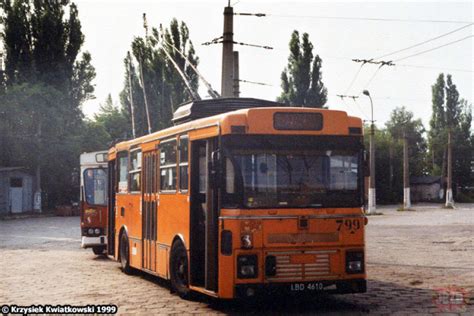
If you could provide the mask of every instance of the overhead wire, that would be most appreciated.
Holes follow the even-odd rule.
[[[353,20],[370,21],[393,22],[419,23],[444,23],[461,24],[465,24],[470,23],[473,21],[453,20],[439,20],[411,19],[389,18],[383,18],[361,17],[334,16],[322,16],[300,15],[296,15],[274,14],[266,14],[266,16],[274,17],[291,18],[303,18],[320,19],[343,20]]]
[[[451,68],[439,67],[435,67],[419,65],[402,64],[398,64],[395,66],[405,67],[409,67],[425,69],[433,69],[451,71],[464,72],[473,73],[474,71],[473,70],[461,69]]]
[[[410,55],[397,59],[396,59],[392,62],[397,62],[403,60],[413,57],[430,52],[447,46],[463,41],[470,38],[474,37],[474,35],[470,35],[460,39],[450,42],[447,43],[430,49],[426,50]]]
[[[462,30],[473,25],[474,23],[470,23],[466,25],[451,31],[429,39],[419,43],[409,46],[405,48],[394,51],[390,53],[384,54],[384,55],[373,58],[375,60],[379,59],[396,54],[422,45],[441,38],[457,32]]]
[[[361,64],[361,65],[353,78],[348,87],[346,90],[345,94],[347,94],[352,87],[359,75],[364,65],[365,64]]]

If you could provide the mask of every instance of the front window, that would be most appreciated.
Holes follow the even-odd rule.
[[[287,148],[249,149],[240,148],[228,151],[224,161],[224,207],[265,208],[317,207],[356,207],[361,206],[360,190],[360,150],[350,149],[337,149],[325,150],[289,148],[285,146]]]
[[[84,187],[85,199],[88,205],[107,205],[107,173],[105,169],[98,169],[88,169],[84,171]]]

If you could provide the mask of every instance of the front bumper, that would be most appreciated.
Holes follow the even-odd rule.
[[[104,236],[90,237],[86,236],[82,236],[81,247],[83,248],[87,248],[99,246],[106,246],[107,244],[107,239],[105,235]]]
[[[238,298],[245,298],[255,296],[278,294],[293,295],[316,295],[325,293],[330,294],[364,293],[367,291],[367,281],[364,279],[352,279],[348,280],[326,280],[306,282],[277,283],[257,284],[239,284],[235,286],[235,296]]]

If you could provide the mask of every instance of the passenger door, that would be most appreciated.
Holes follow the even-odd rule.
[[[207,140],[199,140],[191,142],[191,222],[190,232],[191,264],[191,284],[204,287],[209,290],[213,291],[217,291],[217,273],[218,266],[217,261],[218,255],[217,251],[218,245],[218,220],[217,191],[211,180],[211,159],[213,151],[217,148],[217,139],[211,139]]]
[[[144,153],[143,157],[142,176],[143,174],[142,191],[142,243],[143,247],[142,256],[142,267],[147,270],[154,272],[157,272],[157,258],[156,254],[157,242],[157,229],[158,193],[157,175],[158,173],[158,153],[155,149],[154,151]]]

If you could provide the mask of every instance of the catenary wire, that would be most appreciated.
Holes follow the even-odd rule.
[[[472,23],[472,21],[452,20],[436,20],[414,19],[410,19],[388,18],[383,18],[361,17],[335,16],[322,16],[300,15],[296,15],[274,14],[266,14],[266,16],[274,17],[289,18],[304,18],[319,19],[342,20],[353,20],[370,21],[393,22],[421,23],[444,23],[463,24]]]
[[[473,25],[474,23],[471,23],[464,26],[451,31],[429,39],[419,43],[409,46],[405,48],[394,51],[390,53],[384,54],[384,55],[373,58],[375,60],[379,59],[396,54],[422,45],[441,38],[449,35],[462,30]]]
[[[474,37],[474,35],[470,35],[470,36],[465,37],[439,46],[426,50],[410,55],[394,60],[394,62],[396,62],[407,59],[413,57],[430,52],[447,46],[463,41],[470,38]]]

